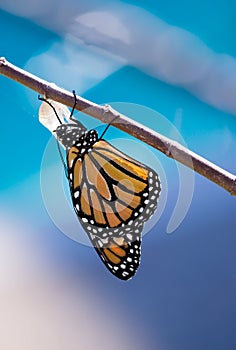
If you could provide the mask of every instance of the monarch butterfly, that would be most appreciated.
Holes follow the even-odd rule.
[[[63,159],[58,142],[58,149],[64,165],[69,183],[74,210],[82,226],[86,232],[99,256],[110,272],[120,279],[127,280],[134,276],[140,264],[142,232],[144,223],[152,216],[157,206],[157,200],[160,194],[161,186],[159,178],[154,170],[128,156],[103,139],[104,135],[111,123],[106,128],[99,138],[97,130],[88,130],[77,120],[72,116],[77,102],[74,90],[75,103],[69,118],[69,123],[63,123],[59,117],[56,109],[52,103],[42,97],[38,98],[47,103],[52,107],[57,118],[60,123],[54,131],[58,140],[66,149],[66,164]]]

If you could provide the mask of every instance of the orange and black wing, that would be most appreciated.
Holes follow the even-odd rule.
[[[123,279],[127,279],[133,276],[138,267],[140,258],[141,234],[144,224],[155,211],[160,191],[160,182],[157,174],[151,169],[138,162],[121,152],[104,140],[98,140],[93,146],[86,150],[76,146],[71,147],[67,155],[68,176],[69,176],[71,194],[75,211],[96,250],[103,261],[110,271],[118,277]]]
[[[113,235],[106,238],[105,239],[92,234],[91,232],[88,233],[92,243],[99,256],[104,263],[107,268],[117,277],[123,280],[127,280],[131,278],[136,272],[140,263],[141,251],[141,229],[140,234],[130,240],[128,238],[126,235],[120,236]]]

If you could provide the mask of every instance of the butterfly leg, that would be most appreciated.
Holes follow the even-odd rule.
[[[43,97],[42,98],[39,94],[38,96],[38,100],[42,101],[48,104],[53,110],[60,124],[62,124],[62,123],[57,112],[55,108],[48,100]]]
[[[73,118],[73,114],[77,103],[77,100],[75,90],[72,90],[72,91],[74,98],[74,103],[73,107],[71,111],[70,117],[68,118],[72,119]]]
[[[77,103],[77,99],[76,95],[75,90],[72,90],[72,91],[74,98],[74,105],[73,105],[69,119],[75,123],[81,125],[79,121],[73,117],[74,111]]]
[[[60,146],[58,139],[57,137],[56,141],[57,139],[57,145],[59,153],[62,163],[63,164],[66,178],[69,179],[68,170],[68,169],[63,157]]]

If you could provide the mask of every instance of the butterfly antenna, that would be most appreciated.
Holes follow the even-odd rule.
[[[39,95],[38,96],[38,100],[40,100],[47,103],[53,110],[60,124],[62,124],[62,123],[55,108],[48,100],[44,98]]]
[[[68,180],[69,177],[68,176],[68,170],[62,154],[60,146],[58,139],[56,139],[57,141],[57,145],[59,153],[63,166],[64,166],[65,174]]]
[[[114,121],[120,117],[119,115],[115,117],[114,117],[111,121],[106,127],[101,135],[99,139],[103,139],[102,138],[107,131],[108,129]]]

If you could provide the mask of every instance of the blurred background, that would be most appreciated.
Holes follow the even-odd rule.
[[[35,349],[74,349],[207,350],[236,350],[236,274],[235,270],[236,244],[235,198],[213,183],[138,142],[143,157],[147,156],[146,162],[160,173],[163,185],[160,201],[160,214],[144,236],[142,262],[137,274],[131,281],[123,282],[116,279],[106,270],[91,247],[79,243],[81,238],[70,239],[66,230],[72,230],[71,219],[77,224],[70,210],[71,218],[57,197],[57,189],[53,187],[55,210],[63,222],[58,224],[49,209],[47,190],[51,188],[58,169],[62,183],[63,173],[61,163],[49,133],[38,121],[39,102],[36,93],[0,75],[1,136],[0,257],[0,349],[22,350]],[[204,1],[164,1],[66,0],[17,1],[0,0],[0,56],[42,78],[70,90],[75,89],[78,94],[99,104],[108,103],[134,119],[186,145],[192,150],[236,175],[236,97],[236,47],[235,43],[236,23],[236,4],[234,0]],[[126,153],[133,155],[137,148],[137,141],[110,128],[106,139],[117,139]],[[97,120],[81,115],[83,122],[89,128],[104,129]],[[74,230],[85,236],[78,224]]]

